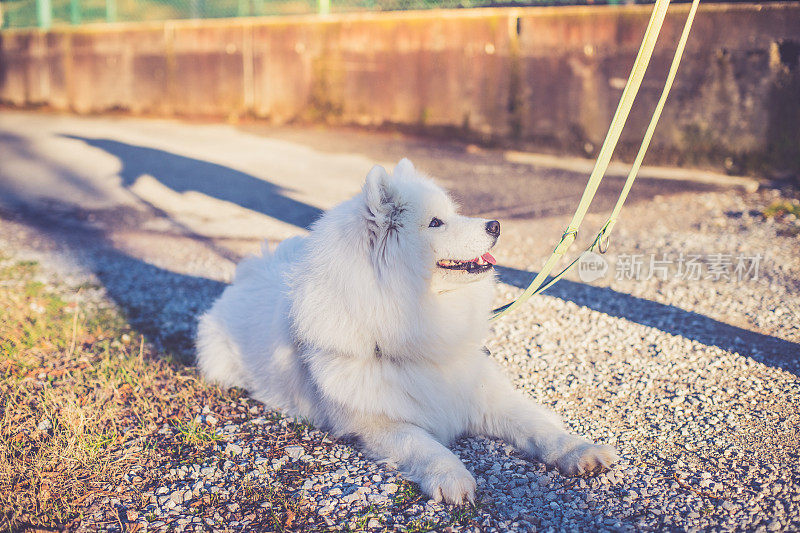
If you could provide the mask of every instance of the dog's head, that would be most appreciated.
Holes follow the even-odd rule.
[[[500,233],[500,225],[497,221],[463,216],[458,213],[458,207],[445,191],[417,172],[409,160],[403,159],[398,164],[391,175],[382,166],[376,166],[369,172],[363,190],[366,224],[369,235],[369,244],[374,266],[379,277],[391,272],[410,269],[418,273],[428,273],[433,290],[448,290],[492,276],[494,260],[489,251],[496,243]]]
[[[361,194],[333,208],[317,221],[303,244],[302,259],[292,269],[287,277],[291,292],[291,311],[294,335],[304,343],[335,352],[374,358],[376,345],[390,358],[425,358],[448,352],[455,342],[480,343],[492,295],[493,259],[489,253],[499,235],[499,225],[496,221],[460,216],[455,204],[443,190],[417,172],[408,160],[402,160],[390,175],[383,167],[375,167],[369,172]],[[453,309],[460,309],[457,320],[453,319]]]

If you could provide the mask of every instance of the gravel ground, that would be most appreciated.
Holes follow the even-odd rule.
[[[427,501],[396,472],[366,459],[351,442],[333,441],[321,432],[279,417],[242,398],[243,417],[232,419],[198,404],[197,421],[216,430],[221,437],[203,458],[166,464],[145,476],[153,482],[142,489],[140,509],[130,509],[128,527],[152,530],[206,529],[256,529],[270,509],[259,504],[258,490],[286,490],[286,497],[303,504],[286,528],[436,530],[729,530],[800,531],[800,457],[798,453],[800,412],[800,242],[796,218],[764,219],[759,213],[788,194],[770,190],[750,194],[730,191],[657,196],[625,210],[608,255],[608,275],[586,284],[575,274],[494,325],[486,345],[519,389],[558,412],[573,430],[592,439],[617,446],[624,459],[610,473],[570,479],[527,460],[505,443],[481,438],[462,439],[452,446],[478,480],[478,507],[457,509]],[[71,282],[85,278],[100,283],[133,322],[160,347],[190,359],[194,317],[211,303],[231,274],[235,260],[259,246],[254,240],[209,240],[185,232],[154,211],[81,212],[51,206],[44,210],[0,212],[0,250],[18,257],[38,259],[56,275]],[[503,220],[503,234],[495,254],[501,266],[498,305],[519,292],[554,244],[566,221],[562,215],[536,219]],[[757,279],[715,280],[710,270],[714,254],[750,257],[761,254]],[[675,276],[679,254],[697,254],[704,269],[700,280],[688,280]],[[641,279],[616,279],[621,265],[638,253],[645,259]],[[670,260],[668,276],[647,275],[651,253]],[[599,227],[603,219],[591,214],[584,227]],[[197,514],[199,504],[217,509],[211,516]],[[129,473],[131,485],[146,477],[140,472]]]

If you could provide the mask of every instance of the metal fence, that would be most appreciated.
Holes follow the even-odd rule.
[[[17,27],[37,27],[46,28],[59,25],[74,25],[90,23],[162,20],[309,14],[325,14],[333,12],[408,10],[416,9],[490,7],[544,5],[647,3],[652,3],[652,0],[0,0],[0,13],[2,17],[2,28]]]

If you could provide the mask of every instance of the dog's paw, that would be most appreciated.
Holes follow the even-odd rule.
[[[599,445],[586,441],[581,441],[580,443],[555,461],[555,465],[563,475],[575,475],[607,469],[619,460],[619,456],[613,447],[606,445]]]
[[[443,501],[450,504],[460,505],[469,502],[473,503],[475,499],[476,483],[475,479],[463,465],[459,464],[458,467],[453,467],[433,473],[426,477],[420,484],[422,489],[437,502]]]

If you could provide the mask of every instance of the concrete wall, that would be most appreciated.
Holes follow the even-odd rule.
[[[399,126],[514,146],[588,154],[597,152],[621,93],[650,12],[650,6],[519,8],[414,12],[295,18],[187,21],[37,30],[0,32],[0,102],[17,106],[43,106],[85,114],[121,110],[136,114],[226,117],[254,116],[277,123],[300,120]],[[676,84],[662,119],[648,161],[721,166],[737,171],[800,169],[800,4],[730,5],[701,5]],[[688,6],[673,6],[621,144],[622,155],[634,151],[659,94]]]

